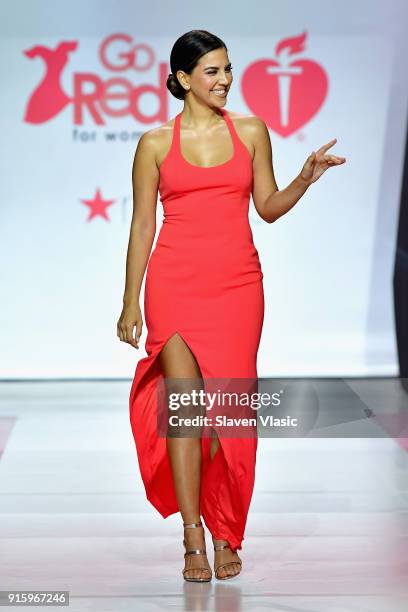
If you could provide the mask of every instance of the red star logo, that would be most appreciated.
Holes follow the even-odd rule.
[[[100,189],[97,187],[94,198],[90,200],[82,199],[80,201],[90,208],[90,213],[87,219],[88,222],[93,218],[99,215],[109,221],[111,221],[107,215],[106,208],[116,201],[114,199],[110,200],[104,200],[101,195]]]

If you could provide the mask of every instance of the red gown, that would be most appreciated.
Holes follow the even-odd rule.
[[[176,331],[190,348],[198,363],[203,379],[227,377],[257,379],[257,356],[264,316],[263,274],[248,218],[249,202],[253,181],[252,159],[245,145],[240,139],[226,110],[220,109],[234,144],[234,156],[225,163],[210,167],[192,165],[182,157],[180,145],[180,112],[175,118],[171,148],[160,168],[159,192],[164,211],[164,219],[146,270],[144,311],[147,330],[146,349],[147,356],[138,361],[130,393],[130,419],[142,478],[147,498],[164,518],[179,511],[166,446],[166,438],[157,436],[157,382],[164,381],[158,353]],[[211,438],[201,437],[202,459],[200,513],[214,538],[227,540],[234,551],[240,550],[254,485],[257,441],[256,435],[248,438],[229,438],[219,436],[220,445],[212,460],[210,456]]]

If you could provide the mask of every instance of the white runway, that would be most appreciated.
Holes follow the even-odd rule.
[[[146,499],[139,474],[136,452],[129,421],[128,404],[130,381],[111,382],[2,382],[0,388],[0,590],[70,590],[70,611],[133,611],[181,610],[238,612],[244,610],[398,612],[408,608],[408,455],[402,444],[392,439],[259,439],[257,477],[242,550],[243,570],[239,577],[224,583],[214,579],[208,584],[185,583],[182,578],[183,554],[181,519],[179,513],[163,520]],[[207,530],[208,561],[213,564],[211,538]]]

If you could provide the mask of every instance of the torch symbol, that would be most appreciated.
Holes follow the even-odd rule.
[[[284,49],[281,55],[280,60],[281,65],[277,67],[276,66],[268,67],[267,70],[268,74],[273,74],[277,75],[278,83],[278,89],[281,125],[287,128],[289,121],[289,107],[291,84],[293,75],[298,75],[302,73],[302,68],[299,66],[289,66],[289,54],[288,49]]]
[[[289,108],[291,84],[293,76],[302,74],[303,69],[299,66],[290,66],[289,62],[293,55],[304,52],[305,48],[305,41],[307,33],[305,32],[298,36],[285,39],[279,42],[276,47],[275,54],[280,59],[280,66],[276,67],[269,67],[267,70],[268,74],[276,74],[278,79],[278,90],[281,118],[281,125],[286,128],[289,123]]]

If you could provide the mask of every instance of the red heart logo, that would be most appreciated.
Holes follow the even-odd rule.
[[[309,121],[318,111],[326,98],[328,87],[328,78],[326,73],[320,65],[310,60],[299,60],[284,66],[275,60],[264,59],[250,64],[244,73],[241,84],[243,98],[253,113],[263,119],[270,129],[285,137],[292,134]]]

